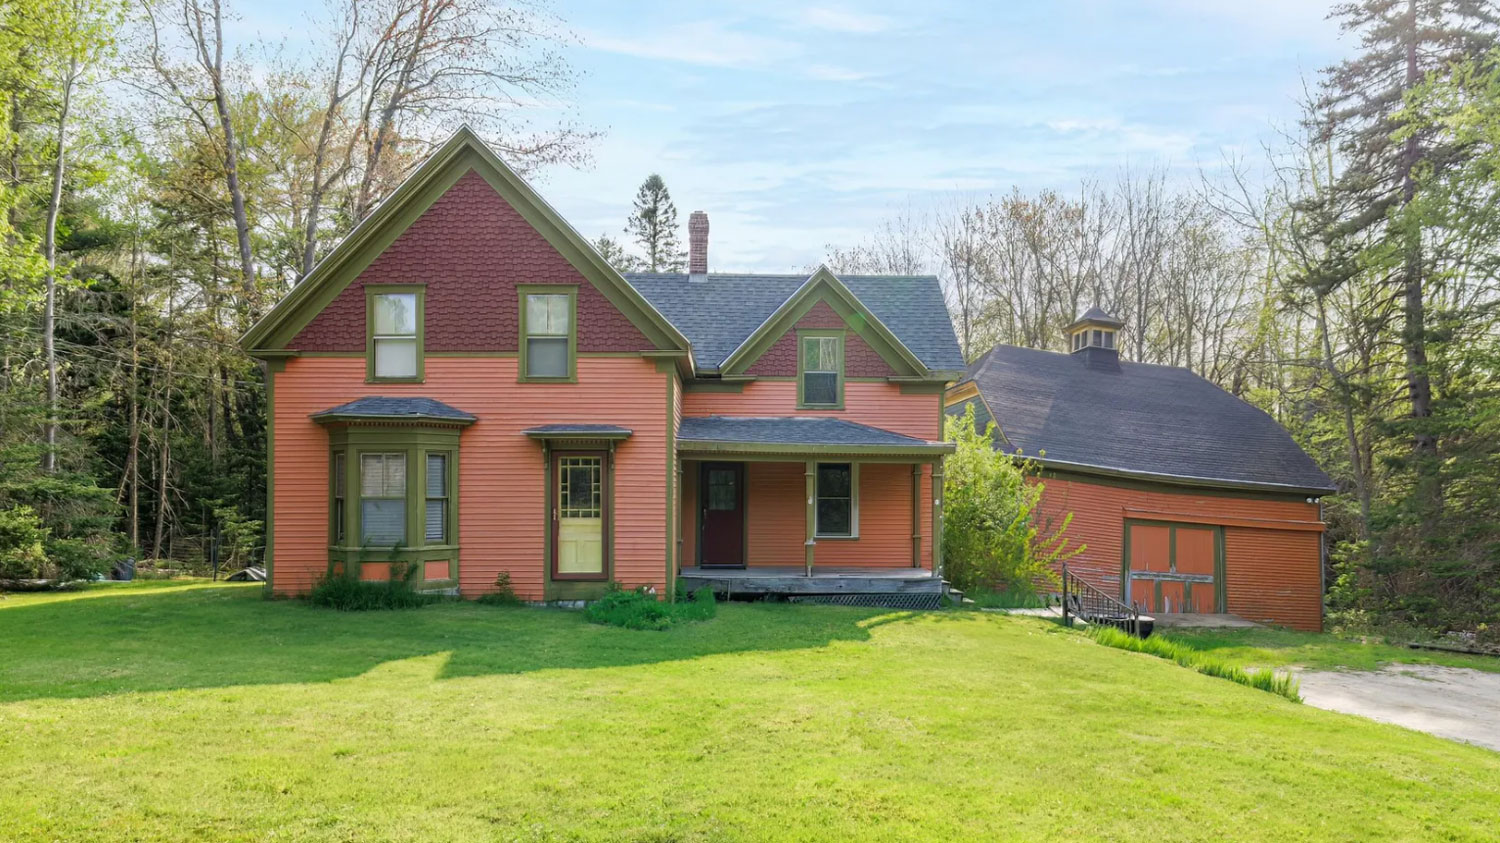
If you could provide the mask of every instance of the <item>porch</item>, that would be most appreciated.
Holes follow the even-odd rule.
[[[780,595],[807,601],[872,603],[884,596],[884,605],[935,604],[943,589],[940,547],[932,538],[941,532],[942,459],[953,446],[828,417],[739,417],[684,418],[678,441],[678,466],[682,505],[678,521],[680,574],[687,588],[710,587],[725,596]]]
[[[837,566],[817,566],[810,575],[803,566],[763,565],[737,569],[693,567],[682,568],[680,578],[683,586],[692,591],[708,586],[721,598],[780,596],[796,601],[849,603],[865,605],[900,605],[911,608],[936,608],[946,588],[942,578],[926,568],[896,568]]]

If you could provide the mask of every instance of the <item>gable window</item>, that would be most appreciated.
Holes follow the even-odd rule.
[[[522,380],[570,380],[574,378],[576,350],[575,312],[576,292],[574,288],[552,288],[542,291],[522,289],[521,349],[520,354],[521,376]]]
[[[857,465],[852,463],[818,463],[816,477],[816,515],[815,536],[822,538],[854,538],[858,536],[858,474]]]
[[[388,547],[406,545],[406,452],[373,453],[360,453],[360,545]]]
[[[390,291],[377,289],[370,291],[367,297],[369,340],[367,350],[368,377],[372,380],[414,381],[422,378],[422,346],[423,295],[417,290]]]
[[[843,403],[843,376],[844,338],[840,332],[832,334],[804,335],[800,337],[799,406],[814,408],[841,408]]]

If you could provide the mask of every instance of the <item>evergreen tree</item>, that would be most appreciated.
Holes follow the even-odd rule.
[[[642,263],[637,257],[626,250],[622,244],[606,235],[601,234],[599,238],[592,244],[604,260],[621,273],[639,271]]]
[[[634,201],[634,209],[627,221],[625,231],[631,234],[645,256],[644,267],[649,272],[672,272],[681,271],[685,261],[678,236],[677,211],[661,175],[652,173],[641,185]]]

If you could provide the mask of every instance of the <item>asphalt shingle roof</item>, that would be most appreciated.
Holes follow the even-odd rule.
[[[1254,486],[1278,486],[1300,491],[1333,491],[1331,480],[1272,417],[1186,369],[1121,361],[1118,369],[1085,365],[1084,354],[1066,354],[1000,344],[969,367],[965,380],[973,380],[1010,447],[1045,460],[1150,475]],[[962,412],[962,403],[948,410]]]
[[[677,438],[679,442],[711,442],[790,445],[830,445],[918,447],[936,444],[921,439],[870,426],[827,417],[748,417],[708,416],[710,417],[683,417]]]
[[[313,414],[312,418],[337,417],[401,418],[428,419],[467,423],[477,421],[475,416],[434,399],[422,397],[395,397],[368,396]]]
[[[692,342],[698,365],[715,369],[808,280],[808,275],[709,274],[706,281],[691,282],[685,273],[628,273],[625,278]],[[901,276],[839,275],[839,279],[922,363],[934,370],[960,370],[965,367],[939,283],[935,276]]]
[[[584,436],[593,435],[603,437],[627,437],[632,434],[632,430],[618,425],[585,423],[578,424],[564,423],[541,425],[523,430],[522,433],[533,436]]]

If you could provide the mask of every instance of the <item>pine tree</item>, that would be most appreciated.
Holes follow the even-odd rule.
[[[1323,292],[1350,279],[1354,273],[1374,273],[1392,287],[1392,294],[1402,302],[1400,341],[1404,358],[1411,468],[1416,474],[1414,502],[1429,520],[1441,508],[1442,484],[1439,472],[1439,435],[1433,424],[1433,388],[1428,355],[1427,298],[1437,272],[1434,257],[1424,253],[1420,214],[1409,213],[1417,196],[1419,178],[1452,166],[1463,154],[1438,127],[1413,124],[1405,99],[1429,74],[1482,54],[1495,45],[1500,18],[1490,0],[1362,0],[1335,5],[1331,16],[1342,19],[1342,30],[1360,35],[1361,53],[1325,71],[1314,129],[1320,140],[1334,145],[1346,166],[1328,198],[1339,208],[1333,216],[1331,236],[1358,239],[1366,245],[1358,260],[1343,261],[1338,271],[1322,274]]]
[[[634,201],[634,209],[627,221],[625,231],[631,234],[645,256],[644,263],[646,270],[652,272],[680,272],[684,264],[684,258],[677,232],[677,212],[663,179],[653,172],[641,185]]]
[[[624,246],[616,240],[606,235],[601,234],[593,244],[596,250],[604,260],[621,273],[639,271],[642,262],[633,254],[626,250]]]

